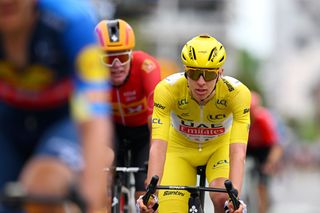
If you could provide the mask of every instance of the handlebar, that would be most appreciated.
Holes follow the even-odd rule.
[[[104,171],[109,172],[113,171],[118,172],[127,173],[131,173],[146,172],[147,171],[146,168],[134,167],[116,167],[112,168],[105,168]]]
[[[198,186],[175,186],[171,185],[171,186],[157,185],[159,178],[156,174],[155,176],[153,176],[147,188],[147,191],[143,198],[143,203],[146,205],[151,195],[155,193],[156,190],[185,190],[191,193],[197,191],[207,191],[212,192],[227,193],[232,202],[235,209],[238,209],[240,205],[240,202],[238,198],[238,191],[234,188],[232,183],[231,180],[227,180],[224,182],[225,188],[202,187]]]
[[[166,185],[168,186],[163,185],[159,185],[159,186],[155,187],[160,190],[185,190],[191,193],[197,191],[205,191],[214,192],[227,193],[227,190],[222,188],[205,187],[195,186],[178,186]]]
[[[6,184],[5,190],[0,193],[0,203],[8,207],[13,206],[21,208],[26,204],[31,203],[50,205],[57,205],[65,203],[66,201],[70,201],[78,206],[80,211],[84,213],[86,212],[87,206],[85,201],[76,188],[73,186],[70,187],[67,195],[63,196],[44,196],[30,195],[25,192],[22,188],[20,184],[16,182],[11,182]]]
[[[149,200],[153,193],[154,194],[156,192],[157,184],[159,180],[159,178],[156,174],[155,176],[153,176],[150,182],[150,183],[147,188],[146,193],[142,198],[144,205],[148,205],[147,204]],[[158,206],[157,202],[153,207],[154,210],[156,210]]]
[[[233,205],[235,209],[238,209],[240,205],[240,202],[238,198],[238,192],[233,186],[232,182],[230,180],[226,180],[224,183],[225,187],[230,199],[231,199]]]

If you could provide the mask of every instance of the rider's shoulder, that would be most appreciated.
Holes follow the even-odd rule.
[[[250,91],[247,86],[237,79],[233,77],[227,76],[222,76],[219,81],[217,85],[217,89],[216,96],[219,99],[223,99],[231,101],[232,99],[232,103],[236,104],[244,102],[249,104],[250,102],[250,98],[251,96]]]
[[[245,84],[244,84],[239,80],[233,77],[229,76],[222,76],[221,79],[220,83],[220,87],[224,88],[228,92],[232,93],[233,92],[246,91],[246,93],[249,93],[249,90]]]
[[[185,85],[187,81],[186,80],[184,73],[185,72],[179,72],[172,74],[163,79],[161,82],[164,84],[172,86],[181,86]]]
[[[97,14],[95,9],[94,8],[93,4],[90,3],[90,1],[68,0],[64,0],[62,4],[58,1],[54,0],[38,0],[37,3],[37,7],[40,11],[42,15],[45,14],[45,17],[50,17],[52,22],[59,19],[63,20],[66,22],[80,21],[84,22],[84,20],[89,20],[93,22],[97,22]]]
[[[151,57],[151,55],[144,51],[140,50],[134,50],[132,51],[133,57],[138,58],[146,58]]]
[[[231,86],[235,88],[241,85],[242,83],[242,82],[235,78],[230,76],[222,76],[221,79],[224,84],[227,85]]]
[[[151,66],[151,63],[154,66],[159,66],[158,62],[157,62],[156,58],[148,53],[141,50],[133,50],[132,53],[132,59],[133,63],[138,64],[145,64],[149,66]]]
[[[175,73],[168,76],[159,82],[156,87],[158,91],[159,90],[167,90],[173,92],[176,90],[181,90],[185,87],[187,86],[186,79],[183,72],[177,72],[179,73]]]

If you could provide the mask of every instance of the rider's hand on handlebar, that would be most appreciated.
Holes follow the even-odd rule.
[[[240,204],[239,208],[236,210],[235,211],[232,203],[230,200],[227,200],[224,205],[225,213],[247,213],[247,207],[245,203],[241,200],[239,200]]]
[[[137,212],[142,213],[150,213],[155,212],[158,206],[158,200],[157,196],[153,194],[150,198],[147,204],[148,205],[144,205],[143,200],[143,196],[140,196],[138,200],[136,202]]]

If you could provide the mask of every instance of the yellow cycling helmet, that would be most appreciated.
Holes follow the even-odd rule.
[[[135,37],[134,32],[130,25],[126,22],[124,20],[118,19],[114,19],[116,20],[103,20],[98,23],[95,29],[101,46],[104,51],[111,52],[117,52],[129,50],[133,49],[135,46]]]
[[[193,38],[186,43],[183,48],[181,54],[181,58],[184,65],[188,67],[205,68],[220,68],[224,63],[226,59],[226,53],[225,49],[222,44],[215,39],[215,38],[205,34],[203,34]]]

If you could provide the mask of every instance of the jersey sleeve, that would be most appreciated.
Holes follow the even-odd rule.
[[[248,142],[248,138],[250,125],[250,109],[251,95],[249,90],[245,85],[241,84],[242,85],[239,85],[237,89],[239,91],[234,91],[234,95],[233,93],[231,99],[232,100],[231,104],[231,108],[233,115],[233,122],[232,126],[230,139],[230,143],[246,143]]]
[[[108,70],[103,66],[99,59],[100,49],[97,47],[93,46],[90,48],[88,48],[82,51],[77,60],[78,73],[75,79],[75,85],[74,92],[71,99],[71,104],[72,114],[76,121],[80,121],[87,120],[94,117],[101,117],[106,116],[111,114],[111,107],[110,102],[111,88],[109,80]]]
[[[172,106],[173,100],[174,100],[172,95],[171,95],[168,87],[170,86],[164,81],[166,80],[162,80],[156,87],[155,89],[154,96],[154,104],[152,118],[152,139],[160,139],[166,141],[168,141],[169,136],[170,124],[170,114]]]
[[[100,59],[101,51],[98,45],[94,32],[94,28],[97,21],[97,15],[93,9],[93,5],[86,1],[68,0],[63,1],[63,4],[58,4],[53,0],[40,0],[39,4],[51,25],[57,24],[56,28],[58,28],[61,44],[67,56],[69,63],[73,65],[73,70],[65,71],[72,73],[73,83],[73,93],[71,99],[71,110],[73,117],[77,120],[86,120],[94,117],[110,115],[111,109],[109,103],[110,83],[107,68],[103,66],[99,59]]]

